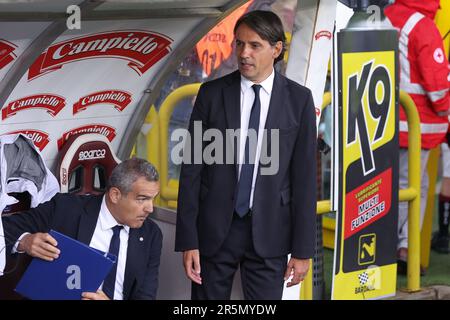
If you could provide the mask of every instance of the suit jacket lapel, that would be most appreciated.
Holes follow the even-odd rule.
[[[230,86],[223,88],[223,98],[228,130],[229,129],[240,129],[241,124],[240,123],[241,114],[240,105],[240,85],[241,81],[240,77],[240,73],[236,71],[227,79]],[[236,171],[236,178],[237,176],[238,168],[237,153],[239,141],[233,143],[233,150],[235,167]],[[230,150],[229,146],[227,146],[227,150]]]
[[[236,70],[227,80],[229,85],[223,89],[223,96],[226,116],[227,122],[227,128],[236,129],[240,128],[240,73]]]
[[[266,152],[271,151],[271,129],[280,129],[280,118],[285,111],[285,107],[286,97],[288,95],[288,91],[286,89],[286,80],[282,77],[275,71],[274,83],[273,84],[271,96],[267,118],[266,117],[265,129],[266,135],[262,137],[267,140],[263,142],[262,149],[263,147],[262,153],[265,148]],[[260,164],[258,172],[258,176],[260,174],[261,166]],[[263,145],[266,144],[266,147]]]
[[[124,277],[123,298],[124,300],[128,300],[131,293],[132,285],[136,275],[139,268],[144,268],[144,266],[139,266],[139,262],[146,261],[146,257],[142,257],[143,254],[145,254],[144,246],[146,238],[143,233],[142,229],[134,229],[130,228],[129,233],[127,255],[125,273]]]
[[[130,228],[129,231],[128,245],[127,254],[127,261],[126,265],[124,278],[123,297],[124,300],[127,300],[129,297],[132,283],[134,279],[133,274],[134,274],[135,266],[134,262],[138,257],[137,255],[138,253],[136,249],[136,230]]]
[[[85,214],[81,215],[79,229],[78,227],[78,232],[77,239],[83,243],[89,245],[95,230],[101,206],[103,196],[93,196],[87,203],[85,206]]]
[[[287,93],[285,87],[286,82],[284,78],[283,78],[275,71],[274,83],[273,84],[271,98],[270,100],[268,113],[265,125],[265,129],[267,130],[268,139],[269,137],[268,143],[270,143],[270,129],[279,129],[279,123],[280,115],[283,113],[284,103]],[[270,144],[267,145],[270,146]]]
[[[288,92],[286,88],[287,81],[282,77],[275,70],[275,75],[272,90],[268,113],[266,120],[265,127],[266,136],[262,138],[267,139],[263,143],[261,152],[264,152],[265,147],[266,152],[270,152],[271,148],[271,129],[280,129],[280,118],[285,111],[285,104],[288,99]],[[259,178],[261,171],[262,167],[260,163],[258,170],[254,193],[256,195],[259,189],[259,181],[262,181]],[[263,145],[266,144],[266,147]]]

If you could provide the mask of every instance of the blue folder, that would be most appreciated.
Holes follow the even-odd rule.
[[[32,300],[81,300],[81,292],[96,292],[118,258],[114,255],[104,253],[87,245],[53,230],[50,230],[50,235],[55,238],[58,243],[57,247],[61,250],[58,258],[50,262],[38,258],[34,258],[15,289],[20,294]]]

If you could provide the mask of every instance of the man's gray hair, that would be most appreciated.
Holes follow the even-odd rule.
[[[127,194],[132,190],[132,184],[142,177],[150,182],[154,182],[159,181],[159,177],[158,173],[156,169],[151,163],[146,160],[138,158],[132,158],[124,161],[119,164],[114,168],[108,181],[107,190],[113,187],[118,188],[122,193]]]

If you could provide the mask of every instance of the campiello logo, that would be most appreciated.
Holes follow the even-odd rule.
[[[0,70],[11,62],[16,58],[14,51],[15,50],[17,46],[14,44],[3,39],[0,39]]]
[[[73,105],[73,113],[74,115],[81,111],[85,110],[89,107],[93,105],[100,104],[112,104],[118,111],[122,111],[130,104],[131,100],[131,94],[124,91],[116,90],[108,90],[106,91],[96,92],[83,97],[77,102]]]
[[[21,133],[23,134],[33,141],[34,145],[41,151],[46,147],[49,142],[49,137],[48,133],[36,130],[17,130],[19,131],[15,131],[7,133],[4,135],[13,134],[17,134]]]
[[[5,108],[2,109],[2,121],[14,115],[18,112],[25,110],[40,108],[41,109],[46,109],[49,114],[54,117],[63,109],[66,103],[64,98],[56,95],[50,94],[39,94],[35,95],[29,96],[10,102]]]
[[[164,35],[152,32],[135,30],[117,31],[99,33],[72,39],[52,45],[43,53],[38,58],[29,69],[28,76],[29,81],[44,74],[61,68],[65,64],[86,59],[101,58],[116,58],[129,61],[128,66],[141,75],[151,68],[153,65],[170,52],[170,45],[174,40]]]
[[[324,37],[328,39],[331,39],[332,35],[330,31],[326,30],[322,30],[318,32],[315,35],[315,40],[317,40],[321,38],[322,37]]]
[[[101,134],[107,137],[110,142],[114,139],[116,135],[116,131],[113,127],[103,124],[90,124],[84,126],[78,127],[66,132],[59,138],[57,142],[58,150],[62,148],[65,142],[73,135],[89,133],[96,133]]]

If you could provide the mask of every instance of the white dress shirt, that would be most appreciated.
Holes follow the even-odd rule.
[[[263,138],[263,134],[268,113],[275,73],[272,68],[272,73],[263,81],[259,84],[263,88],[259,91],[260,99],[260,105],[261,105],[257,148],[253,176],[252,186],[250,198],[250,208],[252,208],[253,204],[254,189],[256,181]],[[244,159],[246,138],[248,130],[248,127],[251,111],[255,97],[254,91],[252,87],[255,83],[241,75],[241,90],[240,94],[241,126],[240,144],[239,153],[239,178]]]
[[[104,252],[108,252],[111,239],[113,235],[113,227],[119,224],[112,215],[106,205],[105,197],[104,195],[102,202],[94,233],[89,245],[94,248]],[[123,288],[125,272],[127,253],[129,231],[130,227],[124,225],[120,232],[120,243],[119,254],[117,264],[117,270],[114,291],[114,300],[123,300]],[[104,287],[102,283],[101,288]]]

